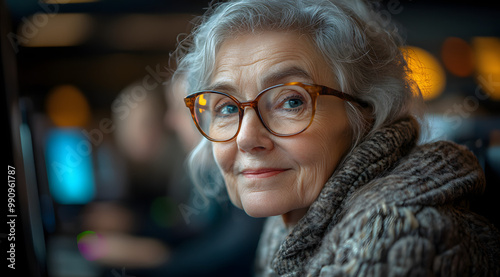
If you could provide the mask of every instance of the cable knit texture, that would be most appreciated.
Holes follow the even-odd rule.
[[[258,276],[485,276],[500,276],[500,236],[497,230],[480,216],[467,210],[467,198],[482,193],[485,185],[484,174],[474,155],[463,146],[443,141],[417,146],[418,124],[414,119],[407,119],[394,124],[377,132],[353,150],[333,176],[328,180],[320,194],[305,216],[291,230],[285,227],[280,216],[268,219],[259,244],[256,271]]]

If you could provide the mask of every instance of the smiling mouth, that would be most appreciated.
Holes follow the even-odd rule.
[[[247,178],[268,178],[279,174],[288,170],[289,169],[282,169],[266,168],[266,169],[246,170],[244,170],[241,174]]]

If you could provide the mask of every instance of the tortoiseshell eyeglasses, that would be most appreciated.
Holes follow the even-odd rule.
[[[315,113],[317,96],[322,95],[328,95],[335,96],[345,101],[354,102],[364,107],[368,105],[362,101],[340,91],[321,85],[307,84],[299,82],[291,82],[270,87],[260,92],[253,101],[243,102],[238,101],[234,96],[225,93],[214,91],[202,91],[190,94],[184,100],[186,105],[190,110],[194,121],[201,134],[209,140],[215,142],[223,142],[230,141],[238,135],[244,114],[245,107],[251,107],[256,111],[263,125],[272,134],[278,136],[293,136],[303,132],[312,124]]]

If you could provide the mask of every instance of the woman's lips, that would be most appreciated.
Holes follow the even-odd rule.
[[[248,178],[266,178],[274,176],[283,172],[287,171],[289,169],[275,168],[263,168],[261,169],[251,169],[242,171],[242,175]]]

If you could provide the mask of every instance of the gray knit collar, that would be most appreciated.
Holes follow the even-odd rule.
[[[419,131],[418,124],[415,119],[409,118],[398,122],[378,131],[359,145],[347,156],[340,169],[328,180],[317,199],[311,206],[305,216],[299,221],[290,234],[282,244],[273,262],[273,268],[280,274],[290,273],[298,269],[297,265],[302,264],[310,259],[330,226],[335,225],[340,219],[345,201],[353,192],[390,168],[402,157],[409,153],[416,143]]]

